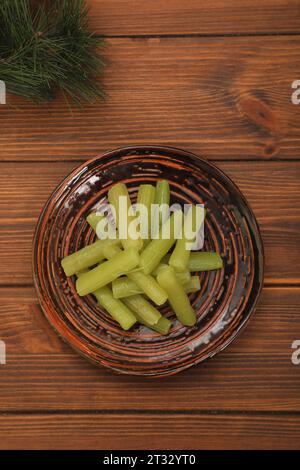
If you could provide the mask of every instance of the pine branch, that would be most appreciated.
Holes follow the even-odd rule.
[[[49,2],[38,2],[31,0],[1,0],[0,5],[0,79],[5,82],[8,91],[40,103],[54,99],[57,92],[61,91],[78,104],[86,101],[91,102],[100,97],[105,97],[97,79],[104,65],[98,51],[98,47],[102,47],[106,44],[88,29],[88,12],[84,0],[53,0]]]

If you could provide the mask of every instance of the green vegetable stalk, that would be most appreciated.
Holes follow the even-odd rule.
[[[76,282],[76,289],[79,295],[83,296],[94,292],[98,289],[108,284],[118,277],[123,275],[135,268],[139,262],[139,257],[138,253],[135,249],[131,248],[118,254],[109,260],[104,262],[78,278]]]
[[[169,267],[164,269],[159,273],[157,278],[159,283],[166,291],[168,295],[168,300],[178,319],[183,325],[189,326],[193,326],[196,321],[196,315],[194,310],[191,305],[188,297],[185,292],[184,288],[178,281],[175,274],[173,268]]]

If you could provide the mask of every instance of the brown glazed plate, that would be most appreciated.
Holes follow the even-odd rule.
[[[55,190],[46,204],[39,219],[35,233],[33,255],[34,280],[40,304],[45,315],[60,336],[78,352],[93,363],[110,368],[120,373],[158,377],[176,373],[210,358],[230,344],[248,320],[254,309],[262,287],[263,279],[263,245],[255,217],[245,198],[234,183],[217,167],[193,154],[178,149],[156,146],[139,146],[115,150],[86,162],[72,172]],[[204,203],[207,210],[204,251],[219,251],[224,261],[224,269],[201,273],[201,290],[190,297],[197,314],[197,324],[193,327],[184,327],[176,319],[167,305],[160,310],[172,319],[173,325],[169,334],[164,336],[138,325],[129,331],[123,331],[97,303],[92,296],[80,297],[76,294],[74,277],[66,278],[60,264],[61,258],[95,241],[95,235],[85,220],[90,211],[96,208],[99,201],[105,197],[110,186],[120,181],[126,183],[134,201],[138,186],[143,183],[155,184],[156,179],[167,178],[170,183],[172,202],[187,203]]]

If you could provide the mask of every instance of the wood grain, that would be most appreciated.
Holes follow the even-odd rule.
[[[300,449],[300,384],[299,367],[291,363],[291,345],[300,331],[300,256],[300,192],[299,188],[300,164],[300,107],[291,103],[291,83],[300,77],[300,2],[296,0],[190,0],[186,2],[179,0],[89,0],[91,27],[99,34],[107,36],[109,44],[104,53],[107,64],[102,80],[108,95],[107,101],[70,110],[62,98],[41,107],[8,95],[8,105],[0,107],[0,300],[0,338],[7,344],[7,364],[0,367],[0,449],[190,449]],[[260,223],[266,251],[266,284],[256,313],[241,336],[219,356],[179,375],[161,380],[146,380],[140,377],[120,376],[88,364],[59,339],[41,313],[32,284],[31,269],[31,247],[34,228],[42,206],[55,186],[78,163],[106,150],[130,144],[163,144],[185,148],[215,161],[240,187],[247,197]]]
[[[300,323],[300,287],[294,288],[264,288],[257,311],[240,337],[225,351],[213,359],[176,376],[158,380],[139,377],[121,376],[89,364],[74,353],[58,338],[40,311],[33,289],[0,289],[0,316],[1,320],[0,338],[7,343],[7,364],[0,367],[0,412],[15,411],[21,412],[54,410],[67,411],[143,410],[154,411],[175,410],[214,411],[279,411],[300,412],[300,382],[299,367],[291,363],[292,341],[299,339]]]
[[[300,441],[300,416],[266,415],[257,414],[253,416],[243,415],[214,415],[194,413],[190,415],[180,414],[170,414],[150,415],[142,413],[136,413],[132,415],[120,414],[83,414],[77,415],[64,414],[54,415],[49,414],[41,415],[10,415],[0,416],[0,428],[5,439],[0,441],[0,448],[11,449],[122,449],[238,449],[299,449]]]
[[[300,8],[298,0],[208,0],[190,0],[186,2],[179,0],[151,0],[147,1],[129,0],[89,0],[91,25],[99,34],[111,36],[116,35],[156,35],[179,34],[236,34],[281,32],[299,32],[300,26]]]
[[[300,243],[300,192],[299,188],[300,168],[300,161],[287,164],[283,162],[239,162],[218,162],[218,166],[230,175],[245,194],[254,210],[261,228],[266,254],[266,282],[295,283],[299,282],[300,268],[300,259],[298,255]],[[44,203],[54,188],[77,164],[64,162],[51,165],[45,162],[35,165],[28,163],[6,163],[1,165],[0,182],[1,187],[0,202],[0,256],[2,260],[0,275],[0,283],[15,285],[22,283],[31,283],[31,267],[32,239],[37,219]]]
[[[188,38],[160,38],[112,39],[105,53],[108,64],[105,70],[103,80],[108,96],[106,101],[87,106],[82,109],[73,108],[72,113],[63,98],[40,107],[9,95],[8,105],[0,107],[0,160],[84,160],[106,150],[130,144],[164,144],[184,148],[206,156],[210,159],[226,160],[239,159],[299,159],[300,129],[300,106],[291,104],[292,81],[299,79],[300,61],[300,36],[271,37]]]

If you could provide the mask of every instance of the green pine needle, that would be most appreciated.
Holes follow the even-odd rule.
[[[61,91],[78,104],[86,101],[91,102],[100,97],[105,97],[97,79],[104,65],[97,48],[105,45],[103,40],[97,38],[95,34],[90,32],[88,25],[87,9],[84,0],[56,0],[40,2],[32,0],[1,0],[0,5],[0,79],[4,81],[8,91],[40,103],[54,99],[57,92]]]

